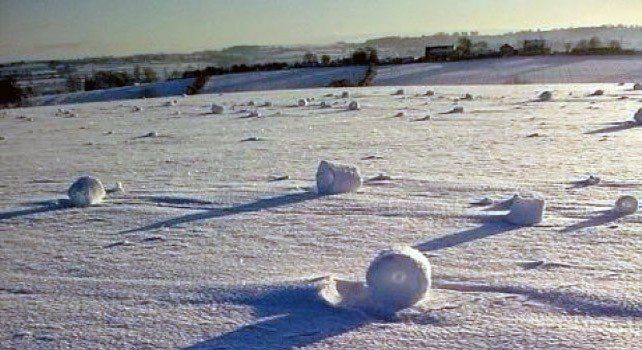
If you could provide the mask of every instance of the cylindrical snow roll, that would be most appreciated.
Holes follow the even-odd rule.
[[[261,118],[262,116],[261,112],[257,110],[253,110],[255,111],[250,111],[247,116],[247,118]]]
[[[626,195],[621,197],[616,201],[615,206],[615,210],[619,213],[624,215],[628,215],[633,214],[638,211],[638,200],[634,196]]]
[[[358,101],[351,101],[349,104],[348,109],[351,110],[359,110],[360,108],[360,103],[359,105]]]
[[[531,198],[513,197],[509,214],[506,214],[505,221],[515,225],[528,226],[542,222],[545,208],[545,200],[538,198]]]
[[[642,125],[642,108],[640,108],[634,115],[634,119],[636,123],[637,124]]]
[[[308,106],[308,101],[305,99],[299,99],[298,101],[298,105],[299,107],[303,107]]]
[[[81,207],[85,207],[97,204],[102,202],[106,194],[105,188],[100,180],[90,176],[84,176],[75,181],[68,190],[68,195],[71,202],[74,206]]]
[[[366,277],[366,282],[372,304],[378,310],[386,312],[395,312],[412,306],[424,299],[431,286],[431,266],[427,258],[419,251],[407,246],[400,246],[381,252],[369,266]]]
[[[538,97],[539,101],[548,101],[552,100],[553,94],[552,96],[552,92],[548,91],[545,91],[541,93],[540,94]]]
[[[325,161],[321,161],[318,168],[316,176],[318,193],[324,195],[328,195],[353,192],[360,188],[363,181],[358,168],[353,166],[335,164]]]
[[[640,83],[635,83],[633,86],[633,90],[640,91],[638,90],[642,90],[642,84]]]
[[[213,114],[223,114],[225,111],[225,107],[221,105],[213,104],[212,105],[211,110]]]
[[[405,94],[405,90],[403,89],[398,89],[395,93],[395,95],[403,95]]]
[[[349,98],[350,96],[350,92],[348,91],[343,91],[341,95],[341,98]]]

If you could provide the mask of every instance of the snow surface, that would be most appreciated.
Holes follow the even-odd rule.
[[[193,83],[194,79],[181,79],[176,80],[133,86],[73,93],[53,95],[47,95],[29,98],[26,102],[31,106],[36,106],[96,102],[109,101],[149,97],[177,96],[184,94],[188,86]]]
[[[490,59],[443,63],[433,63],[387,66],[379,68],[374,83],[381,86],[391,85],[460,84],[515,84],[558,83],[633,82],[642,81],[642,56],[551,56],[549,57],[518,57],[502,59]]]
[[[614,84],[545,85],[406,86],[406,96],[392,96],[399,86],[351,89],[352,99],[360,101],[360,111],[347,111],[348,100],[323,96],[342,93],[340,89],[260,92],[189,96],[170,108],[161,105],[167,98],[68,105],[77,118],[56,114],[56,107],[35,107],[0,111],[0,310],[0,347],[25,349],[78,348],[288,349],[293,348],[515,349],[604,348],[629,349],[642,342],[642,213],[623,216],[612,211],[615,200],[625,194],[641,195],[642,129],[629,122],[642,103],[642,92]],[[433,268],[433,289],[422,304],[386,321],[353,310],[328,307],[317,296],[316,278],[331,275],[362,282],[370,262],[382,250],[396,244],[409,244],[427,255]],[[504,213],[471,204],[486,196],[496,200],[536,192],[548,201],[543,223],[530,227],[517,227],[495,220]],[[366,180],[359,192],[325,197],[312,193],[316,169],[321,159],[358,166]],[[103,205],[72,209],[58,203],[73,180],[88,173],[101,179],[106,186],[122,181],[126,194],[110,194]],[[237,105],[251,101],[271,101],[273,106],[259,109],[264,118],[249,118]],[[475,99],[456,103],[466,108],[462,114],[441,114],[467,92]],[[595,186],[573,185],[591,173],[603,179]],[[529,102],[543,90],[554,91],[552,102]],[[292,107],[299,98],[315,97],[311,107]],[[211,103],[226,105],[227,114],[211,114]],[[606,91],[603,96],[585,97],[598,88]],[[320,109],[319,102],[330,101],[332,108]],[[145,107],[142,112],[131,112],[134,105]],[[423,96],[427,90],[435,90],[435,96]]]
[[[328,87],[333,81],[345,79],[355,84],[359,82],[365,74],[367,67],[359,66],[348,66],[346,67],[322,68],[309,68],[264,72],[232,74],[216,76],[212,76],[204,86],[201,92],[206,94],[211,93],[243,91],[270,90],[297,89]]]

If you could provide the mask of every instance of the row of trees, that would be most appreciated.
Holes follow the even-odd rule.
[[[5,77],[0,80],[0,106],[5,106],[18,105],[21,101],[26,95],[26,91],[20,87],[14,77],[8,76],[10,77]]]
[[[301,62],[294,63],[280,62],[246,65],[248,64],[239,64],[228,67],[220,67],[210,66],[200,70],[191,70],[183,72],[183,78],[197,78],[203,75],[207,76],[231,74],[260,71],[273,71],[294,68],[317,67],[331,67],[351,65],[369,65],[379,63],[378,53],[376,49],[368,47],[369,48],[358,49],[353,52],[350,57],[333,60],[329,55],[322,55],[320,59],[316,54],[309,52],[305,53]]]
[[[322,55],[320,59],[316,54],[309,52],[303,55],[302,66],[324,66],[355,65],[367,65],[379,63],[379,58],[377,50],[372,47],[366,47],[354,51],[349,58],[343,58],[335,60],[332,60],[331,56],[327,55]]]
[[[125,72],[98,71],[91,77],[85,79],[84,86],[84,91],[89,91],[116,87],[120,87],[132,85],[136,83],[149,83],[158,81],[157,73],[150,67],[141,68],[140,66],[136,65],[131,75]],[[77,82],[71,80],[67,82],[70,86]]]
[[[605,45],[599,37],[595,36],[587,40],[585,39],[579,40],[573,47],[573,43],[565,43],[565,48],[567,53],[576,54],[609,54],[620,53],[624,51],[619,40],[611,40]]]

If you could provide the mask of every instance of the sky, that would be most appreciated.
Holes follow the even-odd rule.
[[[546,29],[575,26],[589,26],[607,24],[642,24],[642,0],[0,0],[0,61],[28,59],[68,58],[107,55],[124,55],[136,53],[189,52],[250,44],[269,45],[324,44],[340,41],[361,41],[365,39],[388,35],[406,36],[458,31],[477,31],[490,34],[523,29]]]

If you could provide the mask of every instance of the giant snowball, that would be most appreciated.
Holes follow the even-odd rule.
[[[615,206],[615,211],[620,214],[627,215],[634,214],[638,209],[638,201],[634,196],[626,195],[621,197],[616,201]]]
[[[221,105],[216,104],[212,104],[211,110],[213,114],[223,114],[225,111],[225,107]]]
[[[548,91],[543,91],[545,92],[540,93],[537,100],[545,102],[547,101],[551,101],[553,97],[552,92]]]
[[[68,195],[71,202],[74,206],[81,207],[85,207],[101,203],[106,195],[106,192],[104,187],[100,180],[90,176],[84,176],[75,181],[68,190]]]
[[[638,125],[642,125],[642,108],[640,108],[634,115],[634,120]]]
[[[317,188],[319,194],[328,195],[353,192],[360,188],[362,184],[362,178],[357,167],[335,164],[325,161],[321,161],[316,174]]]
[[[400,246],[382,252],[373,260],[368,269],[366,277],[366,282],[372,305],[378,310],[392,313],[412,306],[424,299],[431,286],[431,266],[427,258],[419,251],[407,246]]]
[[[505,216],[505,221],[515,225],[528,226],[536,224],[542,221],[545,208],[545,199],[533,198],[513,197],[509,213]]]

